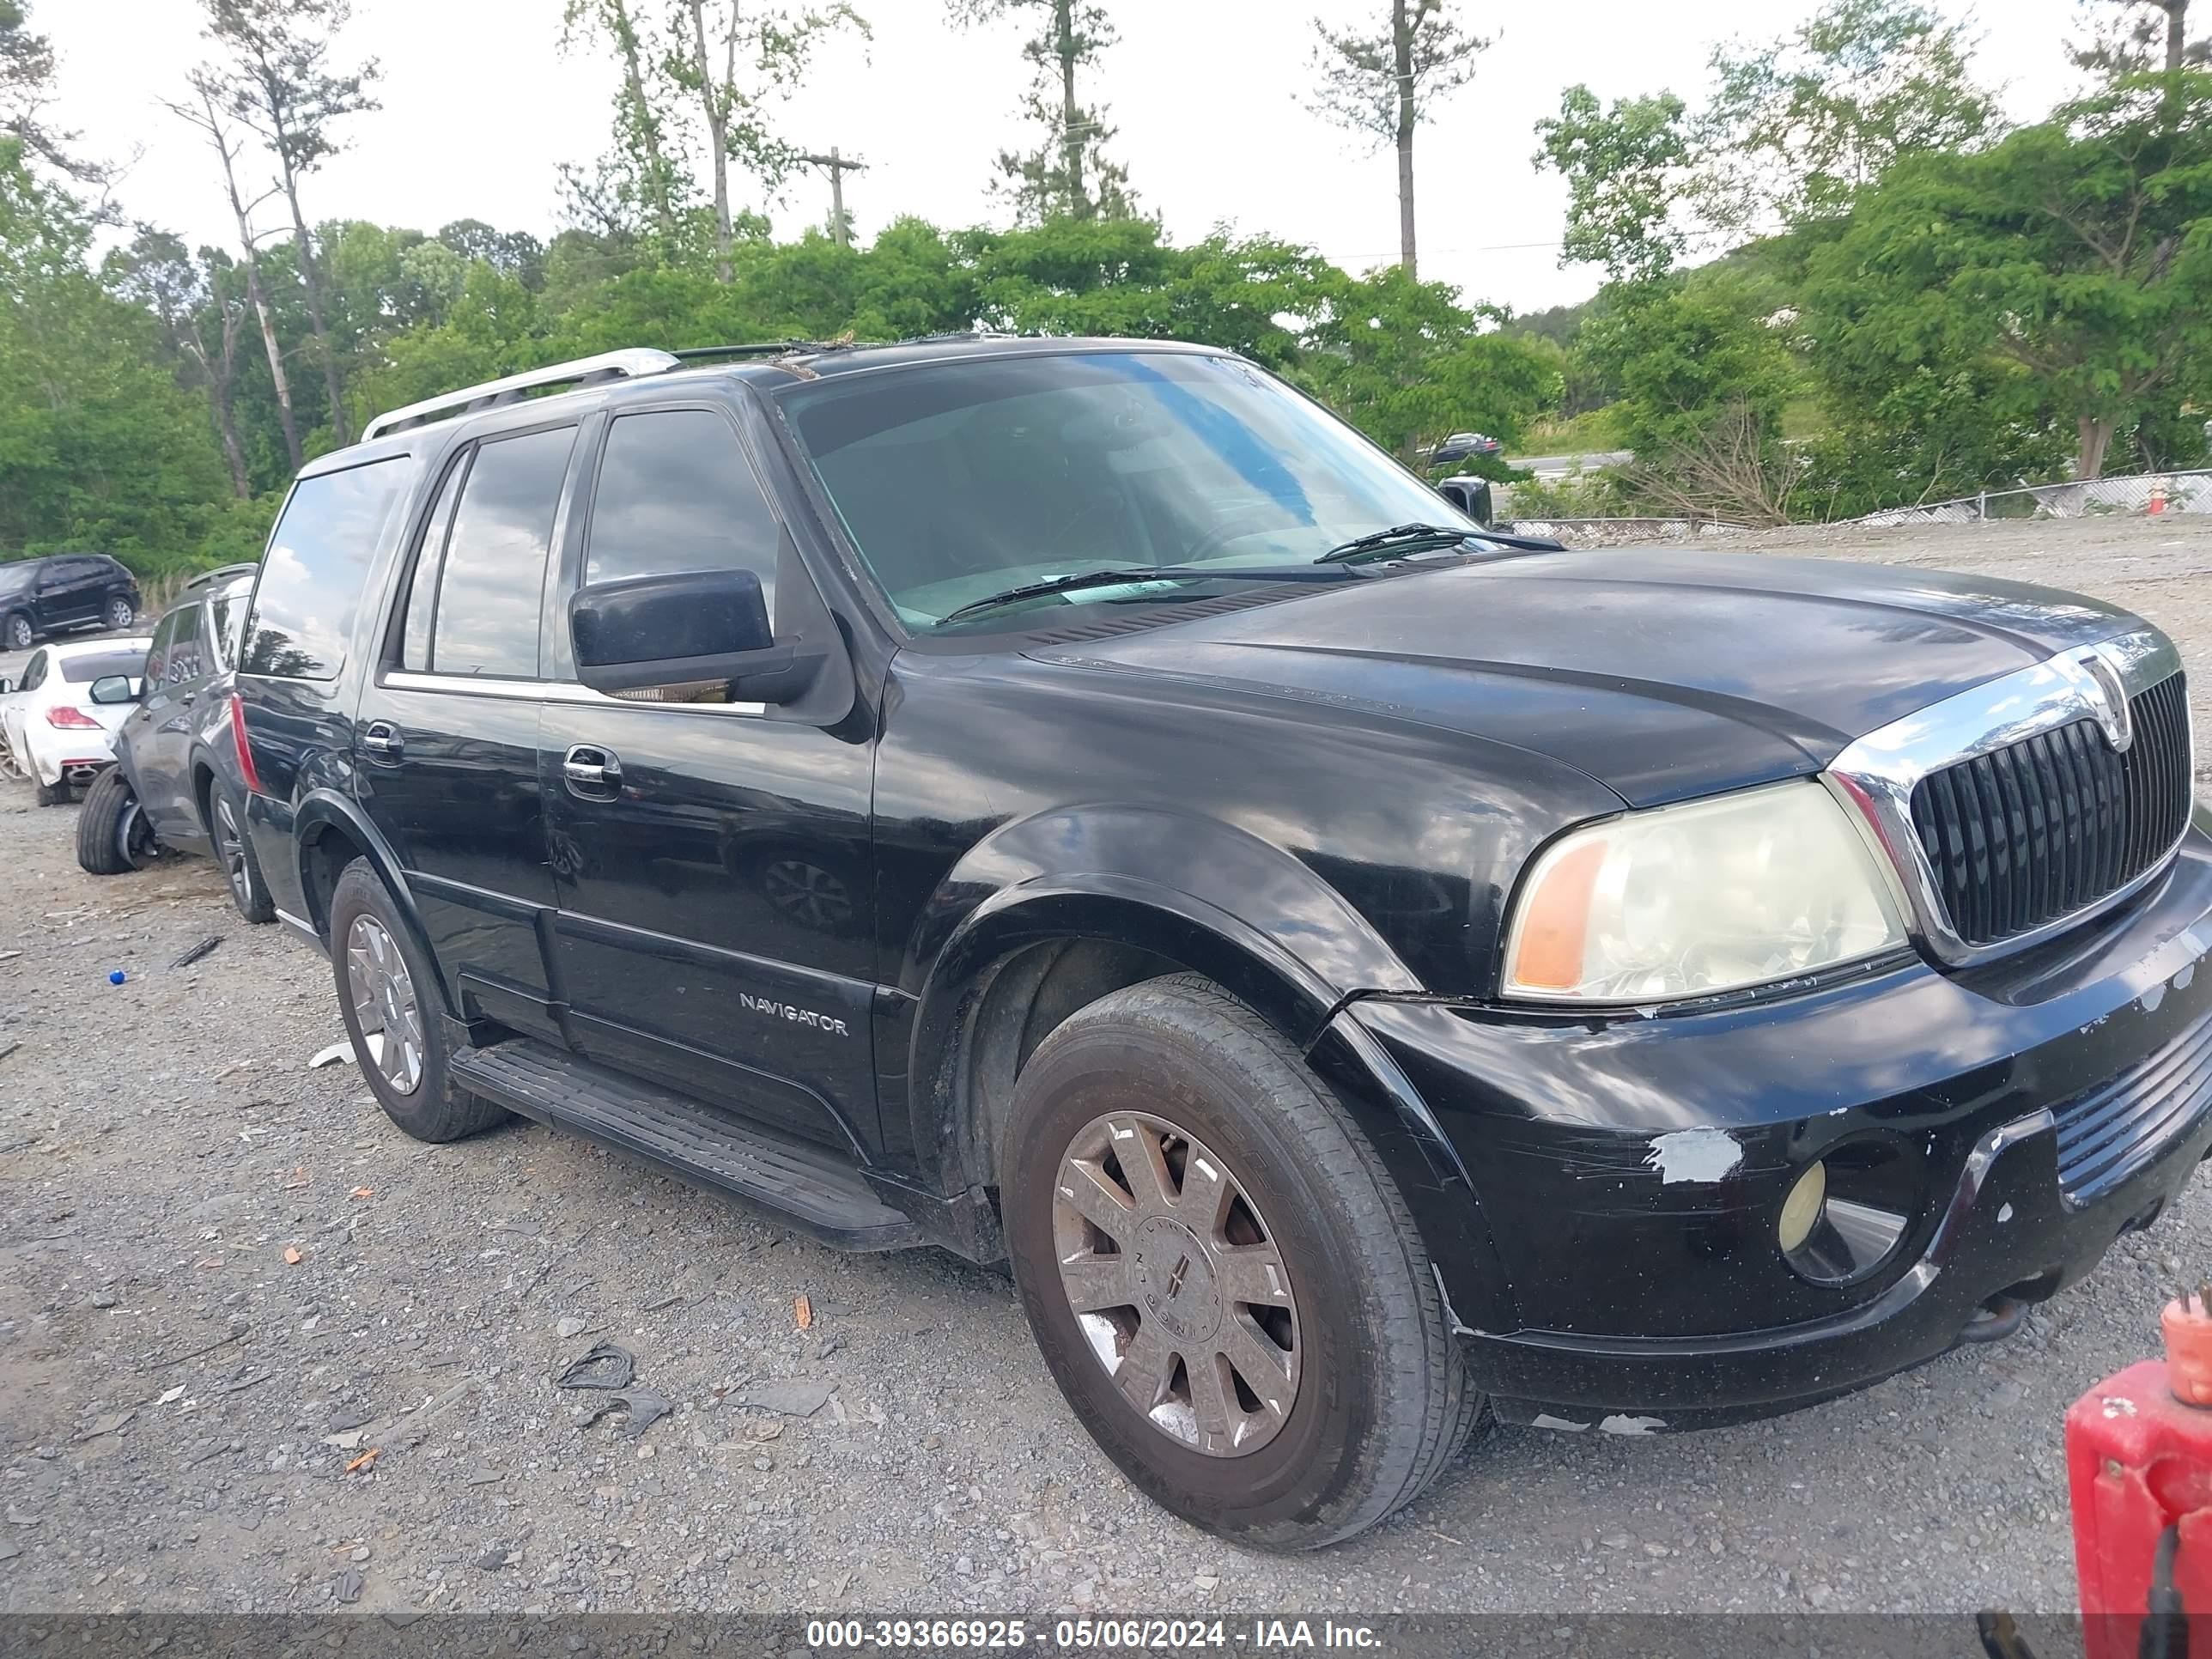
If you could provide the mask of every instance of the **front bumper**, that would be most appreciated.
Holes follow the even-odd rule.
[[[1769,1414],[1858,1388],[1945,1352],[1993,1304],[2043,1299],[2090,1270],[2121,1233],[2154,1222],[2212,1146],[2212,843],[2201,813],[2173,863],[2135,902],[2078,934],[1984,969],[1944,974],[1915,961],[1799,995],[1670,1016],[1570,1018],[1426,1002],[1363,1000],[1342,1012],[1370,1052],[1378,1048],[1441,1132],[1435,1190],[1413,1194],[1478,1379],[1508,1419],[1649,1432]],[[1782,1196],[1808,1163],[1868,1142],[1897,1151],[1921,1174],[1907,1231],[1879,1269],[1849,1287],[1814,1285],[1785,1262],[1774,1240]],[[1436,1226],[1462,1178],[1474,1219]]]

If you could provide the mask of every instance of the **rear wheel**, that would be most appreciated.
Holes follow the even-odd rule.
[[[222,868],[236,908],[247,922],[259,924],[273,921],[276,914],[250,836],[246,833],[244,805],[237,791],[223,779],[210,779],[206,797],[208,825],[216,858]]]
[[[118,767],[104,770],[88,788],[76,827],[76,847],[80,866],[91,874],[105,876],[121,874],[141,867],[153,856],[155,842],[134,791]]]
[[[36,804],[42,807],[67,804],[72,798],[72,787],[65,776],[51,786],[39,776],[33,764],[31,775],[34,784]]]
[[[449,1142],[481,1131],[505,1117],[501,1108],[455,1088],[449,1080],[445,1030],[435,1015],[438,993],[434,966],[418,945],[386,887],[365,859],[347,866],[333,891],[330,912],[331,957],[343,1020],[361,1070],[388,1117],[408,1135],[428,1142]]]
[[[1115,992],[1074,1014],[1041,1044],[1019,1074],[1001,1169],[1004,1220],[1020,1297],[1047,1363],[1089,1433],[1133,1481],[1167,1508],[1231,1540],[1273,1549],[1315,1548],[1363,1531],[1418,1495],[1462,1446],[1486,1403],[1470,1386],[1428,1256],[1395,1187],[1346,1113],[1290,1045],[1248,1008],[1197,975],[1176,975]]]
[[[136,609],[127,597],[118,595],[110,599],[106,608],[105,616],[106,625],[110,630],[120,632],[128,629],[136,620]]]

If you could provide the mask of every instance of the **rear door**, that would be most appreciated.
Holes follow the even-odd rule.
[[[466,445],[448,464],[402,580],[403,601],[356,715],[356,775],[361,803],[396,852],[444,970],[453,979],[469,1018],[486,1018],[556,1042],[563,1038],[540,940],[539,919],[555,905],[539,788],[539,617],[548,564],[578,428],[562,422]]]
[[[667,688],[659,698],[606,698],[564,677],[544,705],[541,772],[558,899],[553,933],[574,1045],[587,1055],[660,1079],[698,1097],[841,1147],[871,1148],[877,1138],[870,1012],[872,993],[870,807],[872,747],[867,737],[765,718],[762,709],[722,701],[726,687]],[[588,523],[566,543],[556,618],[577,585],[628,577],[738,568],[757,572],[779,622],[789,614],[777,584],[805,580],[729,412],[720,407],[665,407],[626,412],[610,421],[592,465]],[[565,631],[549,640],[549,661],[568,664]]]
[[[42,631],[67,628],[86,619],[88,614],[83,576],[84,560],[64,556],[46,561],[38,573],[35,605],[38,625]]]
[[[194,732],[203,717],[198,707],[216,654],[208,636],[202,602],[178,605],[162,621],[149,658],[144,696],[127,726],[134,784],[157,836],[173,833],[181,824],[194,836],[201,832],[189,780],[189,760]]]

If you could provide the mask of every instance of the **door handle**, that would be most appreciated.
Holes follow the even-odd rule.
[[[396,763],[404,757],[404,743],[396,727],[389,722],[377,720],[365,729],[360,739],[362,748],[372,759],[389,763]]]
[[[563,759],[562,775],[570,793],[586,799],[609,799],[619,795],[623,772],[617,755],[596,745],[578,744],[569,747]]]

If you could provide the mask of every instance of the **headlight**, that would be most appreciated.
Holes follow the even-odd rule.
[[[1906,937],[1888,881],[1844,809],[1818,781],[1806,779],[1690,804],[1635,812],[1561,836],[1539,857],[1519,896],[1508,933],[1504,993],[1519,999],[1634,1004],[1705,995],[1775,981],[1873,956],[1901,945]]]

